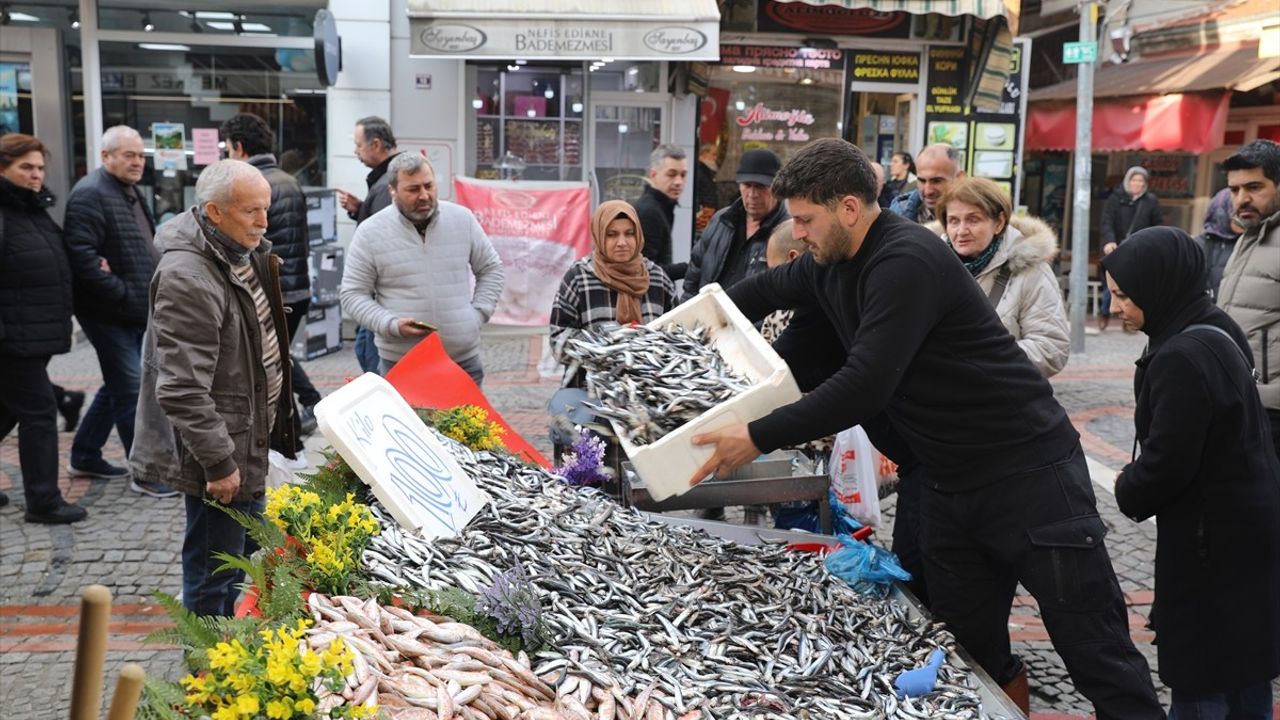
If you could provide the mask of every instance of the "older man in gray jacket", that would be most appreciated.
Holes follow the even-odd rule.
[[[438,200],[435,174],[424,156],[405,152],[393,159],[387,171],[393,204],[361,222],[348,249],[341,292],[342,311],[374,332],[384,374],[422,338],[436,329],[449,356],[480,385],[484,375],[480,354],[480,330],[494,312],[503,287],[504,274],[500,257],[472,213],[461,205]]]
[[[186,533],[182,552],[184,606],[200,615],[231,615],[241,573],[215,571],[221,564],[215,553],[249,555],[257,548],[235,519],[204,502],[207,497],[245,513],[260,514],[263,510],[269,446],[282,447],[291,455],[293,424],[286,323],[279,281],[279,258],[270,254],[270,243],[264,239],[271,187],[255,166],[226,159],[202,170],[196,188],[197,205],[162,226],[155,243],[162,256],[150,286],[151,313],[143,345],[142,391],[138,403],[135,447],[130,459],[137,477],[165,483],[186,496]]]

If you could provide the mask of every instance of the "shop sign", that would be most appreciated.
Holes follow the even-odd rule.
[[[850,79],[855,82],[908,83],[918,83],[920,76],[920,54],[913,52],[889,52],[849,50]]]
[[[391,384],[375,373],[365,373],[324,398],[315,408],[319,429],[402,527],[419,533],[427,539],[456,536],[489,500],[488,496],[453,458],[444,445],[433,436],[404,399]]]
[[[1015,44],[1010,78],[1002,90],[1001,103],[997,112],[980,112],[964,105],[965,82],[968,60],[965,48],[952,46],[931,46],[928,51],[925,108],[925,144],[947,143],[961,151],[965,171],[970,175],[992,179],[1009,191],[1014,201],[1018,201],[1018,160],[1021,156],[1022,142],[1022,111],[1027,79],[1027,69],[1022,61],[1028,45],[1020,42]]]
[[[314,63],[321,86],[328,87],[336,84],[338,74],[341,68],[341,43],[337,32],[336,19],[332,12],[324,8],[317,10],[313,22],[314,34]]]
[[[474,18],[465,23],[427,18],[411,18],[411,56],[487,59],[594,59],[607,58],[641,60],[654,59],[717,60],[718,23],[712,21],[675,24],[658,22],[558,20],[515,20],[507,18]]]
[[[586,255],[592,247],[589,222],[590,188],[582,183],[493,181],[459,177],[454,183],[457,202],[471,210],[501,258],[505,273],[504,287],[496,310],[491,319],[492,323],[528,326],[547,326],[559,282],[571,264]]]
[[[1161,198],[1194,198],[1194,180],[1196,173],[1196,157],[1192,155],[1162,154],[1133,154],[1126,157],[1123,164],[1126,168],[1139,165],[1149,171],[1148,188],[1152,193]]]
[[[720,45],[720,63],[728,65],[749,65],[763,67],[809,69],[825,70],[843,68],[846,50],[772,46],[733,45]]]
[[[815,117],[806,109],[796,109],[782,110],[770,108],[763,103],[758,103],[734,119],[738,126],[743,128],[741,137],[745,141],[767,141],[808,142],[811,138],[805,127],[814,125]],[[774,123],[785,123],[785,128],[769,127]]]
[[[908,38],[910,33],[910,14],[906,12],[885,12],[864,8],[850,9],[832,4],[819,5],[792,1],[765,0],[759,4],[757,27],[760,32],[798,32],[830,35],[894,38]]]

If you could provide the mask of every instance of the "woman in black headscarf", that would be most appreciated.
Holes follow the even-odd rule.
[[[1115,495],[1122,513],[1139,522],[1155,514],[1158,522],[1153,618],[1158,635],[1159,676],[1174,691],[1170,717],[1271,717],[1271,680],[1280,674],[1280,471],[1252,373],[1252,362],[1244,333],[1205,293],[1205,259],[1191,238],[1178,228],[1158,227],[1137,232],[1101,261],[1112,296],[1111,310],[1131,329],[1147,333],[1150,344],[1136,364],[1134,421],[1140,453],[1117,477]]]

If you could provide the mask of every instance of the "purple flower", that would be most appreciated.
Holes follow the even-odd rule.
[[[564,456],[562,465],[554,469],[555,473],[563,477],[567,484],[577,486],[592,486],[597,487],[603,485],[608,478],[603,471],[603,460],[606,448],[605,442],[586,429],[579,429],[579,439],[574,442],[569,453]]]
[[[517,560],[515,566],[495,577],[494,583],[477,599],[476,608],[496,621],[498,633],[515,635],[519,634],[527,647],[534,647],[541,629],[541,611],[535,588],[529,579],[521,563]]]

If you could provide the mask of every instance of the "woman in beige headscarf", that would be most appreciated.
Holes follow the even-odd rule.
[[[601,204],[592,217],[593,252],[573,264],[565,274],[551,311],[550,331],[553,354],[563,363],[562,350],[566,341],[584,330],[590,330],[607,323],[648,323],[676,305],[676,292],[674,284],[661,268],[642,256],[643,235],[636,211],[627,202],[612,200]],[[564,386],[581,387],[582,377],[564,377]]]

